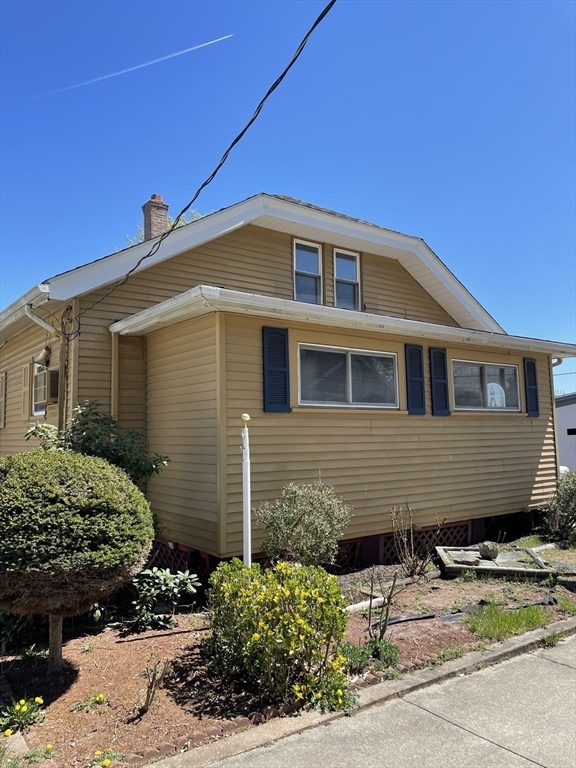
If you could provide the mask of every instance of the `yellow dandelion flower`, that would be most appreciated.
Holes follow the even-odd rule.
[[[342,695],[342,690],[338,689],[337,692],[336,691],[338,697],[342,697],[343,693]]]
[[[16,706],[15,704],[15,711],[20,711],[21,707],[18,703]]]
[[[96,700],[99,702],[103,701],[104,697],[104,694],[100,693],[96,696]]]
[[[34,701],[38,704],[41,705],[44,703],[42,698],[40,697],[36,697]]]
[[[46,749],[50,751],[51,750],[53,750],[53,745],[50,743],[49,742],[46,746]]]
[[[11,729],[6,729],[3,733],[4,737],[8,737],[12,735],[12,733],[13,733]]]
[[[320,690],[316,695],[317,700],[322,698],[322,693]]]
[[[103,768],[107,768],[111,763],[111,760],[107,758],[103,760],[102,763]]]
[[[25,705],[21,707],[21,712],[24,713],[28,710],[28,707]]]
[[[256,641],[260,640],[261,636],[259,633],[254,633],[252,637],[252,640],[256,642]]]
[[[25,704],[26,703],[24,699],[23,699],[19,701],[19,703],[21,706]]]
[[[101,755],[102,753],[99,749],[95,750],[94,755],[97,756]]]

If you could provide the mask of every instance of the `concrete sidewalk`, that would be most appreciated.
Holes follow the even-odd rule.
[[[220,761],[203,763],[214,768],[382,768],[528,768],[576,768],[576,637],[571,637],[553,648],[518,657],[493,667],[409,694],[402,698],[360,712],[353,717],[335,720],[325,727],[318,727]]]

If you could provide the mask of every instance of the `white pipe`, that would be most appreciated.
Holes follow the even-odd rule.
[[[242,469],[243,491],[243,562],[246,567],[251,567],[251,502],[250,471],[250,456],[248,423],[250,416],[245,412],[241,417],[244,423],[244,427],[241,433],[242,441]]]
[[[554,361],[553,359],[551,366],[552,364],[552,367],[556,367],[562,364],[563,362],[563,358],[558,358]]]
[[[24,307],[24,311],[27,317],[45,330],[52,334],[60,335],[59,331],[51,325],[42,319],[38,317],[32,313],[32,304],[26,304]]]

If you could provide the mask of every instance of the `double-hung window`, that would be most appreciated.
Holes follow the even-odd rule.
[[[318,304],[322,304],[322,253],[320,245],[303,241],[295,240],[294,245],[294,293],[296,301]]]
[[[359,258],[358,254],[339,250],[334,250],[335,299],[335,307],[359,311],[360,307],[359,266]]]
[[[32,403],[32,416],[38,416],[45,415],[46,411],[46,406],[39,403],[45,403],[47,399],[47,368],[34,362],[33,364],[33,380]]]
[[[517,366],[454,360],[452,364],[454,396],[454,404],[456,409],[482,409],[519,411],[518,370]]]
[[[394,408],[398,408],[397,373],[396,355],[392,353],[384,353],[300,344],[299,349],[299,376],[300,382],[299,403],[328,406]]]

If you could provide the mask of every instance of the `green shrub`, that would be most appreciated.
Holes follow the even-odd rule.
[[[399,658],[399,649],[394,643],[384,640],[371,639],[367,641],[366,647],[372,658],[378,661],[383,668],[394,667],[398,664]]]
[[[150,548],[153,533],[151,513],[146,499],[126,474],[102,459],[69,452],[41,450],[0,458],[0,608],[14,613],[29,614],[37,613],[50,616],[51,659],[59,666],[62,652],[52,642],[59,622],[60,638],[62,617],[81,613],[97,600],[107,596],[141,569]]]
[[[576,472],[568,472],[561,475],[558,481],[556,490],[549,502],[546,511],[544,525],[546,534],[552,538],[570,542],[576,533]]]
[[[66,428],[60,431],[55,427],[42,422],[31,424],[25,435],[26,441],[35,436],[40,442],[40,447],[46,450],[57,450],[70,451],[101,458],[124,470],[137,485],[145,482],[167,465],[169,458],[158,454],[147,456],[144,435],[135,429],[122,430],[114,417],[98,410],[101,405],[96,401],[87,401],[75,408],[70,422]]]
[[[333,487],[319,483],[312,485],[291,483],[283,488],[279,499],[272,502],[266,502],[256,513],[256,520],[263,525],[265,534],[262,551],[275,561],[281,558],[307,565],[331,564],[335,561],[338,541],[343,534],[352,512],[352,508],[336,495]]]
[[[345,605],[336,578],[317,567],[280,562],[273,568],[262,570],[257,563],[248,568],[235,558],[231,563],[222,563],[210,577],[209,608],[212,631],[208,652],[214,669],[222,678],[258,688],[262,697],[275,701],[302,700],[305,704],[348,709],[352,702],[344,672],[345,658],[335,652],[346,628]]]
[[[371,653],[365,645],[359,645],[349,642],[344,642],[339,645],[338,651],[345,659],[345,667],[348,673],[352,675],[356,675],[361,674],[368,664],[371,657]]]
[[[136,599],[132,602],[134,618],[126,622],[126,627],[135,632],[141,632],[152,629],[170,628],[174,623],[172,618],[175,612],[177,604],[185,594],[191,595],[195,594],[200,582],[195,574],[191,574],[187,571],[174,574],[168,569],[153,568],[142,571],[132,579],[132,585],[136,593]],[[158,614],[153,611],[158,604],[164,604],[167,614]]]

